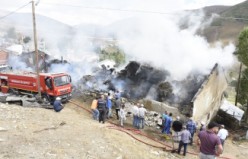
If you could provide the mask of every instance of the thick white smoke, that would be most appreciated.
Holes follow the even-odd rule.
[[[139,17],[122,21],[110,28],[117,36],[120,45],[124,52],[140,61],[148,62],[156,66],[161,67],[169,71],[173,79],[181,80],[187,77],[187,75],[193,71],[201,72],[204,74],[209,73],[209,70],[213,67],[215,63],[219,63],[221,66],[226,67],[231,65],[234,59],[233,54],[235,48],[233,44],[231,44],[224,46],[220,43],[210,45],[205,38],[195,34],[198,27],[199,29],[201,17],[197,16],[196,18],[194,13],[194,17],[188,17],[192,19],[189,28],[181,30],[178,24],[180,18],[175,16],[171,17],[165,16],[153,16]]]
[[[158,67],[163,68],[169,71],[172,79],[182,80],[192,71],[202,72],[202,74],[207,74],[212,67],[217,63],[224,67],[231,65],[234,58],[232,54],[236,48],[231,44],[223,47],[221,43],[213,44],[209,44],[204,37],[197,35],[196,31],[210,22],[204,20],[203,12],[191,14],[187,13],[179,14],[174,11],[183,10],[188,1],[184,0],[171,1],[167,0],[159,0],[155,2],[150,0],[143,1],[139,0],[121,2],[117,2],[113,0],[104,2],[99,0],[95,0],[94,3],[91,1],[87,1],[87,6],[93,5],[104,8],[120,8],[120,10],[133,10],[128,12],[109,10],[98,10],[76,7],[65,10],[63,5],[63,10],[56,5],[56,7],[42,2],[37,9],[37,13],[42,12],[42,7],[47,7],[47,13],[58,12],[61,19],[61,13],[70,15],[71,11],[75,16],[70,16],[71,19],[76,18],[78,23],[83,19],[88,19],[84,16],[93,16],[102,24],[108,24],[104,27],[94,21],[94,25],[84,24],[83,27],[63,26],[59,22],[54,26],[50,24],[51,20],[47,21],[47,25],[41,25],[42,18],[37,18],[38,39],[44,38],[48,51],[53,56],[59,58],[63,56],[65,60],[68,60],[71,65],[57,68],[52,67],[52,71],[62,72],[66,71],[75,75],[75,79],[79,79],[84,75],[93,73],[91,68],[97,65],[95,60],[88,60],[96,57],[94,41],[97,41],[99,37],[108,37],[110,35],[116,39],[119,45],[130,58],[139,61],[151,64]],[[187,24],[188,28],[182,27],[182,22]],[[146,13],[141,10],[145,10],[152,11]],[[76,6],[80,1],[74,1]],[[165,12],[169,14],[159,14]]]

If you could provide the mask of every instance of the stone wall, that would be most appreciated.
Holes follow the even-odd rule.
[[[182,116],[178,109],[178,108],[170,106],[164,103],[158,102],[159,101],[145,99],[144,101],[143,99],[143,102],[146,108],[147,109],[151,111],[155,111],[162,114],[163,113],[166,111],[169,113],[172,113],[173,115],[173,117],[180,116]]]

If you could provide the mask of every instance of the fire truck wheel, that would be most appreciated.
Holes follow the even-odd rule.
[[[49,95],[44,95],[43,94],[42,99],[45,103],[50,103],[51,101],[51,99]]]
[[[19,95],[19,92],[18,91],[11,88],[8,90],[9,95],[10,94],[17,95]]]

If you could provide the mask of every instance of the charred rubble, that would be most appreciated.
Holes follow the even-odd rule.
[[[166,70],[155,68],[148,64],[142,64],[135,61],[129,62],[125,68],[118,72],[116,72],[113,68],[111,69],[104,66],[100,69],[95,70],[95,75],[84,75],[78,83],[78,87],[82,90],[93,91],[100,91],[105,92],[119,90],[122,92],[122,96],[128,99],[133,100],[138,100],[144,98],[150,98],[162,102],[173,104],[185,105],[189,104],[193,97],[200,87],[206,77],[197,73],[193,73],[183,80],[181,81],[169,81],[170,73]]]

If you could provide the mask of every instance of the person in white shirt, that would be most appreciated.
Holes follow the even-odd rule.
[[[144,121],[145,113],[147,112],[146,109],[145,109],[143,104],[141,104],[141,107],[139,109],[139,121],[141,125],[141,129],[145,128],[144,127]],[[139,129],[139,126],[138,127]]]
[[[224,146],[224,143],[228,135],[229,135],[227,130],[226,130],[224,125],[222,125],[221,124],[220,129],[217,135],[220,139],[221,141],[222,146]]]
[[[139,103],[136,104],[138,105],[134,105],[132,109],[133,117],[133,126],[137,128],[138,128],[139,122],[139,116],[138,118],[139,111],[139,107],[138,109]]]
[[[120,122],[120,123],[123,128],[124,120],[126,120],[126,113],[124,109],[124,107],[126,106],[122,105],[120,111],[119,110]]]

